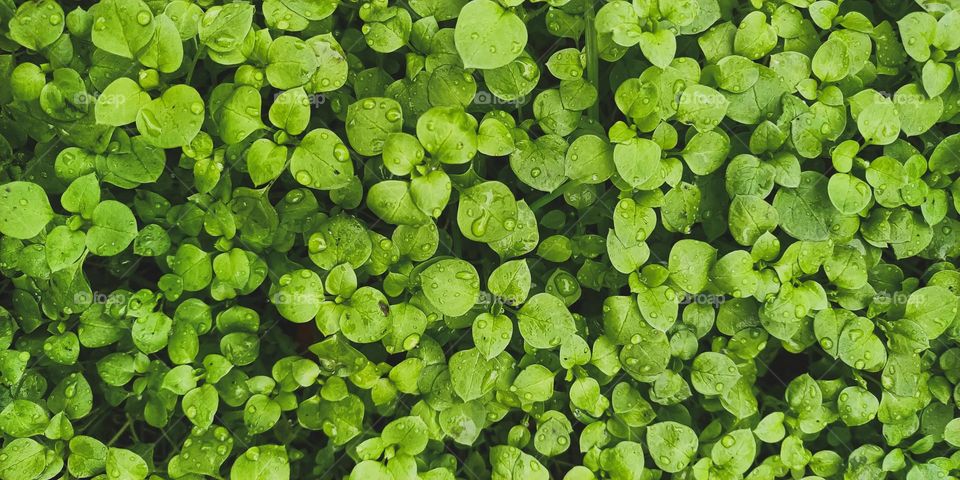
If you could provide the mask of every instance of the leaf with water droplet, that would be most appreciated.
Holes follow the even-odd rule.
[[[20,4],[13,18],[9,20],[9,35],[12,40],[33,51],[39,51],[53,43],[58,39],[64,30],[65,23],[62,7],[54,0],[40,0]]]
[[[573,317],[562,300],[553,295],[546,293],[540,293],[530,298],[517,313],[518,327],[523,338],[530,347],[538,349],[552,349],[560,346],[564,339],[576,332],[576,328]]]
[[[736,382],[740,379],[741,375],[734,362],[727,356],[721,353],[713,352],[705,352],[695,358],[692,366],[691,381],[694,388],[699,392],[706,395],[721,395],[733,387]]]
[[[91,218],[93,224],[87,232],[86,241],[87,248],[94,254],[101,256],[114,256],[126,249],[137,236],[138,230],[136,219],[132,212],[126,205],[114,200],[107,200],[102,202],[93,210]]]
[[[201,43],[214,51],[224,53],[230,52],[238,48],[251,30],[253,18],[256,11],[255,6],[247,3],[230,3],[222,5],[217,5],[207,9],[199,24],[198,35]]]
[[[352,148],[361,155],[370,156],[380,155],[383,151],[387,137],[391,134],[400,132],[403,126],[402,115],[398,116],[393,112],[402,112],[401,106],[397,101],[390,98],[374,97],[369,97],[353,103],[347,108],[346,125],[347,137]]]
[[[204,102],[198,92],[192,87],[185,85],[174,85],[168,89],[158,98],[153,100],[138,111],[136,119],[137,129],[150,144],[160,148],[175,148],[189,144],[199,132],[203,122],[203,111],[195,114],[191,108],[193,104]]]
[[[348,186],[354,174],[354,168],[349,151],[336,133],[328,129],[321,128],[310,131],[295,149],[290,159],[289,169],[297,182],[308,187],[321,190],[332,190]]]
[[[477,302],[479,291],[479,278],[475,268],[468,262],[458,259],[444,259],[432,264],[420,273],[420,282],[425,296],[437,310],[444,315],[456,317],[466,314]]]
[[[145,460],[138,454],[132,451],[126,449],[109,447],[106,457],[106,468],[107,476],[112,479],[123,480],[144,480],[147,476],[149,472],[149,468]]]
[[[33,183],[21,181],[17,181],[0,185],[0,233],[16,239],[27,239],[35,236],[41,232],[53,217],[53,212],[46,194],[41,186]]]
[[[228,144],[235,144],[239,143],[258,130],[265,128],[261,117],[262,99],[259,91],[248,85],[240,85],[230,92],[223,103],[213,114],[217,118],[220,137]],[[202,114],[197,116],[202,119]]]
[[[684,469],[695,457],[699,444],[696,433],[689,426],[672,421],[667,421],[654,424],[647,427],[646,437],[648,449],[657,466],[662,470],[669,473],[675,473]]]
[[[522,50],[514,48],[513,44],[527,45],[527,30],[523,21],[513,13],[505,9],[501,5],[489,0],[472,0],[462,8],[457,19],[454,36],[456,48],[466,68],[494,69],[506,65],[520,54]]]

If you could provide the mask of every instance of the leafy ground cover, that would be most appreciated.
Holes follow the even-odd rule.
[[[955,262],[960,250],[960,85],[954,80],[960,39],[960,3],[954,0],[889,1],[729,0],[427,0],[101,1],[0,0],[0,480],[97,479],[361,480],[546,479],[589,480],[947,479],[960,476],[960,273]]]

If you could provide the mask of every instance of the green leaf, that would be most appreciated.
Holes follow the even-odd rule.
[[[378,155],[383,151],[386,139],[390,134],[400,132],[402,127],[403,115],[400,104],[390,98],[368,98],[362,101],[351,104],[347,110],[347,137],[352,147],[361,155],[370,156]]]
[[[97,123],[114,126],[121,126],[135,122],[138,111],[151,101],[150,95],[146,92],[134,81],[124,76],[115,80],[97,97],[95,111]]]
[[[676,243],[671,250],[669,260],[669,267],[671,279],[684,290],[691,293],[698,293],[706,287],[708,280],[708,274],[716,259],[716,249],[708,244],[694,240],[685,239]]]
[[[928,338],[932,340],[940,336],[953,322],[957,315],[958,303],[958,297],[945,287],[937,286],[928,286],[912,292],[907,300],[904,317],[914,321],[922,327]]]
[[[106,457],[106,471],[108,477],[126,480],[142,480],[146,478],[149,472],[147,464],[141,456],[129,450],[120,448],[109,448]]]
[[[219,403],[219,397],[216,390],[212,385],[205,384],[193,389],[185,394],[182,401],[182,409],[186,417],[190,422],[199,427],[207,427],[211,425],[217,412]]]
[[[91,217],[92,225],[86,235],[86,246],[93,254],[101,256],[111,256],[116,255],[126,249],[137,236],[138,230],[135,216],[127,206],[114,200],[107,200],[100,203],[93,211]]]
[[[521,53],[527,42],[527,32],[525,24],[521,19],[495,2],[488,0],[471,0],[461,9],[457,19],[454,37],[457,50],[466,68],[493,69],[507,65]]]
[[[740,378],[741,374],[732,360],[727,356],[721,353],[711,352],[706,352],[694,358],[691,380],[693,386],[697,391],[706,395],[722,395],[729,391]]]
[[[163,14],[154,16],[155,27],[152,36],[146,45],[137,54],[138,60],[144,65],[164,73],[174,73],[181,67],[184,55],[183,46],[180,33],[176,24],[171,18]]]
[[[140,0],[103,0],[89,10],[92,17],[92,27],[91,38],[93,43],[97,48],[114,55],[127,58],[134,58],[137,53],[148,44],[157,26],[154,20],[154,15],[148,6]]]
[[[658,144],[650,140],[639,138],[634,138],[629,141],[615,145],[613,151],[613,158],[617,174],[637,189],[644,184],[659,170],[662,151]]]
[[[285,91],[278,95],[269,110],[269,119],[274,125],[292,135],[297,135],[303,132],[307,127],[310,117],[310,101],[302,86]]]
[[[836,209],[842,213],[848,215],[856,214],[867,207],[872,198],[870,187],[867,183],[851,175],[843,173],[833,174],[828,183],[828,192],[831,201]]]
[[[467,262],[457,259],[445,259],[432,264],[420,273],[420,280],[425,296],[440,313],[450,316],[460,316],[465,314],[476,304],[479,293],[479,279],[475,268]]]
[[[678,120],[685,123],[694,125],[698,131],[703,132],[712,130],[718,126],[725,116],[729,102],[722,94],[709,87],[701,85],[691,85],[684,90],[680,97],[677,115]]]
[[[498,300],[508,305],[520,305],[526,300],[532,283],[531,274],[528,264],[525,260],[512,260],[504,263],[496,268],[490,275],[488,282],[488,289]]]
[[[565,338],[574,333],[576,329],[573,317],[561,299],[546,293],[540,293],[530,298],[517,313],[518,327],[523,338],[530,347],[538,349],[551,349],[559,346]]]
[[[513,321],[504,315],[494,315],[487,313],[482,313],[476,317],[473,323],[472,330],[472,334],[477,350],[481,352],[486,359],[492,359],[504,351],[511,341],[513,334]]]
[[[301,269],[281,276],[278,282],[279,287],[272,297],[272,301],[277,307],[279,313],[285,318],[295,323],[306,323],[313,319],[320,310],[320,305],[324,298],[323,293],[323,284],[320,278],[315,272],[305,269]]]
[[[35,440],[28,438],[17,438],[5,443],[4,447],[0,451],[0,477],[4,480],[17,480],[37,478],[43,472],[46,465],[46,457],[48,450]]]
[[[199,132],[203,122],[205,109],[202,98],[194,88],[184,85],[176,85],[166,90],[159,98],[151,101],[138,110],[136,118],[137,129],[150,144],[160,148],[175,148],[189,144]]]
[[[223,5],[217,5],[207,9],[200,21],[198,32],[200,42],[212,50],[223,53],[232,51],[239,47],[250,31],[254,14],[256,10],[253,5],[245,3],[231,3]]]
[[[493,390],[496,385],[497,377],[496,362],[487,358],[478,348],[459,351],[450,358],[449,365],[451,382],[454,392],[465,402],[481,398]]]
[[[477,123],[475,118],[460,107],[434,107],[423,114],[417,121],[417,137],[422,145],[431,156],[442,163],[449,164],[460,164],[469,162],[477,153]]]
[[[4,433],[13,437],[29,437],[42,434],[50,419],[49,415],[43,407],[31,401],[22,399],[17,399],[7,405],[0,413],[0,428]]]
[[[673,60],[676,54],[677,47],[676,42],[676,37],[667,29],[650,32],[642,32],[639,36],[639,43],[641,51],[646,58],[654,65],[665,69]]]
[[[518,229],[518,210],[516,202],[510,189],[502,183],[494,181],[488,181],[473,186],[462,191],[457,213],[457,222],[464,236],[474,241],[490,243],[503,239]]]
[[[255,480],[288,480],[290,476],[290,468],[286,448],[281,445],[262,445],[250,447],[238,457],[232,466],[230,472],[230,480],[246,479]]]
[[[268,62],[265,71],[268,82],[275,88],[283,90],[290,90],[304,85],[309,81],[319,66],[319,57],[302,39],[290,36],[281,36],[271,43],[267,54]],[[278,102],[282,99],[278,97]]]
[[[34,183],[19,181],[15,181],[0,186],[0,233],[18,239],[29,239],[40,233],[53,217],[53,212],[46,194],[41,186]]]
[[[651,425],[647,428],[646,437],[648,449],[657,467],[666,472],[675,473],[683,470],[694,459],[699,443],[695,432],[688,426],[672,421],[668,421]]]

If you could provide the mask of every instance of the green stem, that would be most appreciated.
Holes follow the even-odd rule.
[[[121,435],[132,425],[132,421],[128,418],[125,424],[121,428],[121,429],[117,431],[107,444],[107,446],[112,446],[116,440],[118,440]]]
[[[590,119],[594,122],[599,122],[600,115],[599,108],[599,99],[604,97],[600,95],[599,64],[599,59],[597,49],[597,34],[595,26],[595,15],[593,2],[588,2],[589,6],[585,14],[585,20],[586,26],[585,35],[586,39],[587,77],[588,81],[596,87],[598,92],[598,98],[589,109],[588,113]]]
[[[572,180],[568,180],[568,181],[550,193],[541,197],[536,201],[530,205],[530,209],[535,213],[549,203],[567,192],[580,185],[580,182]]]
[[[193,74],[196,69],[196,66],[202,55],[203,50],[195,38],[193,42],[196,51],[193,58],[191,63],[191,67],[185,81],[186,84],[189,85],[192,79]]]

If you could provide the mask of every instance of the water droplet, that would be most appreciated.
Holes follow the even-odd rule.
[[[300,184],[309,186],[313,184],[313,179],[311,175],[307,170],[301,170],[295,173],[295,178]]]
[[[487,226],[487,220],[485,216],[486,215],[482,215],[474,221],[471,225],[471,233],[476,237],[482,237],[485,235]]]
[[[310,239],[308,243],[309,252],[314,254],[322,252],[327,249],[327,243],[323,235],[318,233],[313,235]]]
[[[152,14],[147,11],[142,11],[137,14],[136,19],[140,25],[145,26],[149,24],[152,20]]]
[[[415,333],[406,337],[403,341],[403,349],[408,351],[416,348],[419,343],[420,339],[420,335]]]
[[[138,118],[138,125],[143,127],[141,133],[154,137],[159,137],[162,133],[161,123],[157,120],[155,113],[151,110],[146,108],[140,110]]]

